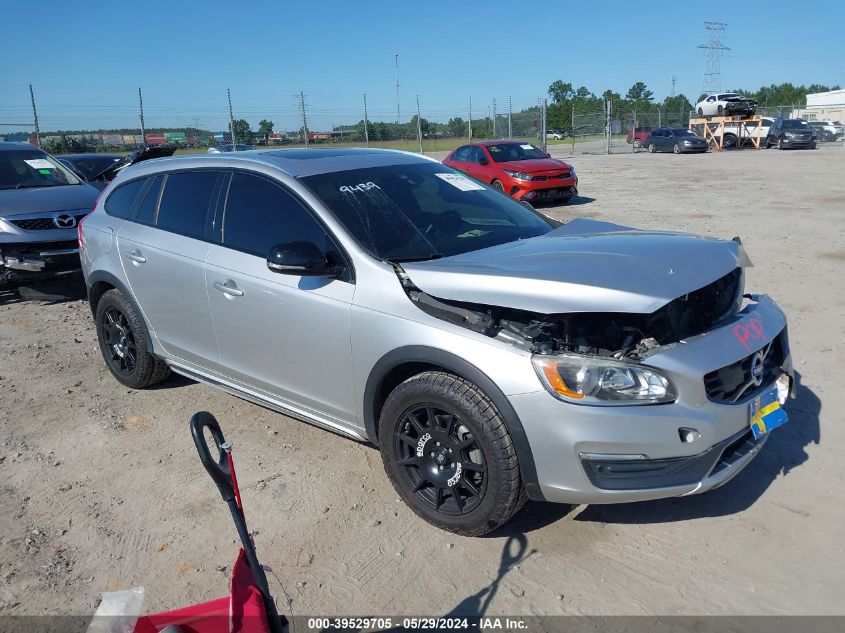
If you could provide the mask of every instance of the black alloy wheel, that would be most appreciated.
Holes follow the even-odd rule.
[[[102,340],[108,351],[106,360],[112,370],[124,377],[130,377],[137,367],[137,344],[133,333],[126,317],[118,308],[113,306],[104,311],[100,324]]]
[[[469,513],[476,509],[483,499],[487,483],[487,470],[484,454],[478,441],[455,413],[434,404],[425,403],[413,406],[405,411],[394,439],[395,460],[402,468],[406,481],[418,498],[438,512],[446,515],[457,516]]]
[[[147,387],[162,381],[170,374],[169,366],[154,355],[150,346],[148,330],[144,321],[135,305],[117,289],[111,289],[103,294],[96,305],[95,320],[99,345],[103,358],[112,375],[120,382],[128,387],[139,389]]]

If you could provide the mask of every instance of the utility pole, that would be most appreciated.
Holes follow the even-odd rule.
[[[721,92],[720,59],[723,52],[732,50],[721,41],[727,23],[705,21],[705,26],[709,35],[709,39],[707,43],[698,45],[698,48],[707,50],[707,68],[704,75],[703,88],[703,92]]]
[[[468,123],[468,141],[471,142],[472,140],[472,101],[470,95],[469,100]]]
[[[492,126],[492,116],[491,107],[488,103],[488,124],[491,124]],[[488,134],[489,132],[489,127],[488,129]]]
[[[417,109],[417,122],[419,145],[420,149],[420,153],[423,154],[423,145],[421,125],[421,119],[419,99],[418,93],[416,97]]]
[[[493,139],[497,138],[496,125],[496,119],[497,115],[496,106],[496,102],[495,97],[492,101],[492,127]]]
[[[400,118],[400,97],[399,86],[400,88],[399,79],[399,67],[398,54],[395,54],[395,63],[396,85],[396,99],[397,107],[396,122],[398,125]]]
[[[234,129],[234,123],[232,105],[231,98],[230,89],[227,88],[228,105],[229,109],[230,123],[230,132],[232,140],[232,151],[237,151],[237,146]]]
[[[141,132],[141,146],[144,147],[146,146],[145,130],[145,123],[144,118],[143,105],[142,92],[141,87],[138,88],[139,104],[140,132]]]
[[[508,140],[512,139],[512,97],[509,96],[508,117]]]
[[[304,143],[306,148],[308,147],[308,134],[306,114],[304,98],[304,93],[300,91],[300,103],[302,123],[304,139]]]
[[[32,108],[33,112],[35,133],[36,141],[36,146],[40,148],[40,131],[37,113],[32,84],[29,84],[29,90],[31,98]]]
[[[364,130],[365,142],[367,146],[369,145],[368,130],[368,123],[367,102],[366,93],[363,94],[364,116]]]
[[[544,97],[542,100],[542,143],[543,151],[546,152],[548,151],[547,144],[547,101]]]
[[[671,96],[674,97],[676,93],[675,91],[676,81],[676,76],[673,75],[672,78],[672,83]]]

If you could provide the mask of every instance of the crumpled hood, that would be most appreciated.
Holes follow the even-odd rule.
[[[441,299],[507,307],[547,314],[575,312],[608,312],[651,313],[674,299],[710,284],[739,266],[751,265],[740,244],[731,240],[719,240],[678,233],[643,231],[609,223],[583,219],[576,219],[544,235],[437,260],[402,264],[411,281],[424,292]]]
[[[0,190],[0,216],[7,217],[14,215],[28,213],[83,210],[90,211],[94,204],[100,192],[86,183],[76,185],[69,185],[33,188],[11,189]]]

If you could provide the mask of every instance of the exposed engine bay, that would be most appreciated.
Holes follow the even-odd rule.
[[[740,266],[704,287],[674,299],[650,314],[607,312],[578,312],[562,314],[542,314],[510,308],[439,299],[420,290],[400,267],[396,265],[396,271],[409,298],[422,310],[435,317],[511,344],[536,354],[557,354],[566,352],[634,359],[642,358],[649,350],[709,331],[740,310],[743,297],[744,273]]]

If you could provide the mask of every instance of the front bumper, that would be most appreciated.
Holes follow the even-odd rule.
[[[546,500],[567,503],[613,503],[639,501],[699,493],[723,485],[749,464],[767,440],[768,434],[756,441],[750,433],[748,397],[733,404],[722,404],[709,400],[703,376],[748,357],[763,348],[782,333],[783,355],[779,365],[783,374],[793,375],[783,312],[767,297],[759,296],[727,325],[677,344],[657,348],[643,363],[660,369],[674,382],[679,398],[672,404],[612,407],[583,406],[560,402],[543,390],[508,397],[521,420],[532,449],[541,493]],[[683,440],[683,429],[694,429],[698,435],[692,442]]]
[[[26,243],[0,243],[0,282],[17,282],[47,278],[75,273],[81,271],[78,243],[74,241],[67,240],[63,241]]]
[[[506,191],[515,199],[530,202],[539,202],[563,199],[568,199],[578,194],[578,180],[577,175],[565,178],[553,178],[543,181],[525,181],[512,179]]]
[[[784,136],[782,139],[782,143],[784,147],[803,147],[805,148],[814,147],[816,143],[816,139],[814,138],[807,139],[803,138],[787,137]]]

